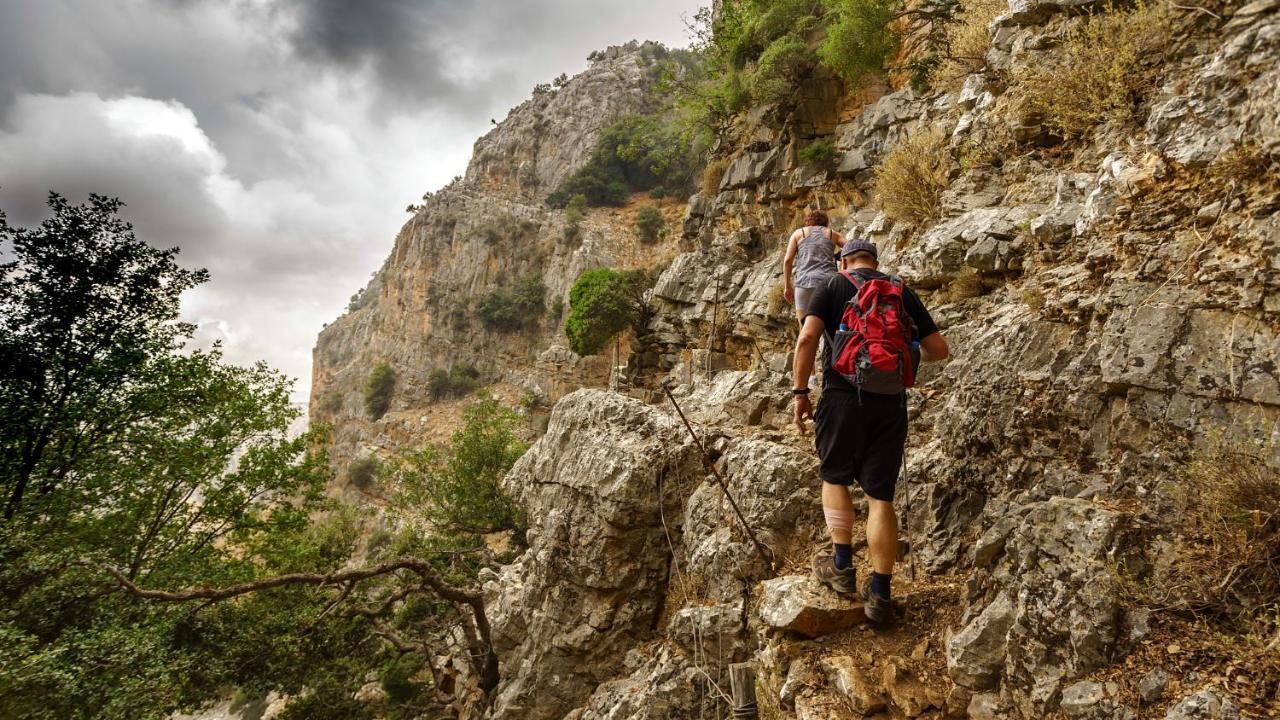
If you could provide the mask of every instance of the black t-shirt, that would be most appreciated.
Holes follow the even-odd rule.
[[[839,327],[845,306],[855,296],[856,287],[842,275],[838,273],[829,277],[826,283],[817,288],[810,303],[807,315],[815,315],[823,321],[825,334],[832,335]],[[903,285],[903,304],[914,325],[914,340],[920,340],[938,331],[937,325],[917,295],[909,288]],[[853,392],[854,388],[837,372],[831,368],[830,343],[824,343],[824,350],[821,362],[824,369],[824,390],[843,390]],[[869,268],[856,268],[850,271],[865,280],[878,279],[889,279],[890,276]]]

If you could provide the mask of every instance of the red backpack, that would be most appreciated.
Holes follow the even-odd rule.
[[[854,285],[855,295],[845,305],[839,330],[830,338],[834,369],[855,388],[881,394],[898,394],[913,386],[919,351],[913,345],[914,325],[904,306],[902,281],[896,277],[865,279],[857,275],[841,271],[842,275]]]

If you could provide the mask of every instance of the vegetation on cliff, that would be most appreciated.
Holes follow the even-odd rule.
[[[483,691],[496,685],[497,669],[474,573],[496,559],[477,533],[519,529],[520,515],[496,484],[525,447],[513,434],[515,415],[487,398],[469,410],[451,445],[422,453],[410,466],[432,482],[427,495],[390,504],[399,529],[364,543],[356,515],[323,497],[333,475],[317,443],[325,427],[291,439],[287,429],[298,413],[289,402],[290,381],[262,365],[246,368],[225,364],[219,351],[183,351],[194,328],[178,321],[179,295],[208,276],[176,265],[176,250],[158,250],[138,241],[118,215],[120,202],[97,196],[76,206],[55,195],[49,201],[52,217],[34,229],[9,228],[0,214],[0,241],[11,243],[16,259],[0,268],[0,354],[7,370],[0,378],[0,464],[6,510],[0,529],[0,637],[7,648],[0,663],[0,716],[38,719],[155,717],[208,700],[217,688],[239,687],[244,697],[274,689],[297,696],[283,717],[329,718],[414,717],[432,710],[454,682],[451,668],[430,665],[437,646],[458,641],[471,648],[474,675]],[[372,672],[381,680],[386,697],[362,703],[351,700]],[[369,458],[359,470],[372,485],[380,464]],[[371,565],[352,564],[361,549]]]

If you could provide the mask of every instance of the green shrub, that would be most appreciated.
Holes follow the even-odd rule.
[[[539,273],[523,277],[512,286],[494,290],[482,297],[477,308],[477,314],[482,324],[488,329],[503,332],[537,329],[544,310],[545,287]]]
[[[394,370],[387,362],[382,362],[373,369],[365,385],[364,397],[365,409],[371,420],[378,420],[389,410],[392,400],[396,385],[396,375]]]
[[[660,212],[652,206],[644,206],[639,209],[635,218],[635,228],[640,239],[645,242],[654,242],[664,233],[664,220]]]
[[[352,461],[347,468],[347,481],[361,490],[369,490],[375,485],[380,473],[381,467],[378,459],[370,454]]]
[[[461,306],[456,306],[450,313],[450,327],[456,332],[461,332],[466,330],[470,325],[469,319],[465,308]]]
[[[827,28],[826,37],[817,52],[822,62],[835,71],[852,87],[861,86],[868,75],[882,71],[887,60],[898,50],[900,39],[891,27],[900,5],[892,0],[837,0],[831,4],[836,20]]]
[[[341,392],[335,389],[325,394],[319,404],[321,412],[328,414],[333,414],[341,410],[343,403],[343,397]]]
[[[793,97],[799,84],[816,63],[816,58],[802,37],[791,33],[772,42],[761,55],[752,76],[751,89],[753,98],[759,103],[782,103]]]
[[[463,413],[464,425],[452,435],[448,448],[429,447],[409,458],[398,479],[402,492],[399,505],[421,508],[428,521],[437,528],[456,534],[481,534],[520,529],[524,522],[520,508],[501,490],[500,481],[528,446],[514,434],[520,416],[503,406],[486,396],[468,406]]]
[[[395,703],[406,703],[415,699],[422,690],[422,684],[413,681],[413,677],[425,666],[425,660],[416,653],[406,653],[386,662],[379,670],[379,681],[389,700]]]
[[[546,405],[546,398],[541,392],[534,390],[529,390],[522,394],[519,403],[521,407],[527,412],[532,412],[536,409]]]
[[[557,296],[553,301],[549,311],[549,316],[553,321],[558,323],[561,318],[563,317],[565,301],[563,297]]]
[[[472,392],[480,386],[480,373],[474,366],[468,363],[453,364],[449,369],[437,368],[430,373],[428,381],[428,389],[433,400],[440,400],[449,398],[460,397]]]
[[[812,141],[798,152],[799,159],[803,164],[820,169],[829,169],[834,166],[839,153],[832,138],[824,138]]]
[[[551,207],[565,207],[577,195],[582,195],[588,206],[621,206],[631,193],[650,190],[660,186],[671,192],[687,190],[691,185],[697,159],[671,119],[664,114],[629,116],[606,129],[601,135],[590,159],[546,199]]]
[[[566,222],[572,225],[577,225],[581,223],[585,217],[585,212],[588,206],[588,202],[586,196],[580,193],[571,196],[566,203],[565,208],[565,216]]]
[[[570,291],[570,312],[565,324],[565,332],[571,350],[581,356],[593,355],[598,352],[616,335],[630,325],[637,316],[639,308],[637,290],[642,273],[629,272],[625,273],[606,268],[600,268],[583,272],[575,281]]]

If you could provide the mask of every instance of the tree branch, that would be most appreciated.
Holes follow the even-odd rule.
[[[140,598],[165,602],[183,602],[200,599],[215,602],[266,590],[295,585],[350,585],[403,570],[410,570],[422,578],[421,586],[394,594],[378,609],[384,612],[409,593],[429,589],[442,598],[467,607],[471,612],[471,623],[464,624],[474,668],[480,678],[480,687],[486,694],[496,687],[500,679],[497,657],[493,649],[490,626],[481,593],[449,584],[426,561],[410,558],[401,558],[373,566],[329,573],[292,573],[219,588],[195,588],[173,591],[141,588],[113,567],[102,567],[104,571],[113,577],[121,589]],[[355,612],[376,620],[379,613],[358,611]],[[339,594],[345,599],[347,591]]]

